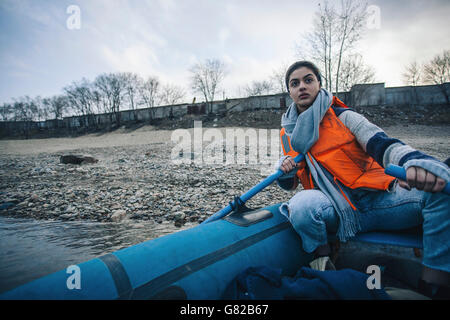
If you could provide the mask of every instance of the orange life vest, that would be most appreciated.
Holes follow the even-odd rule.
[[[346,127],[336,115],[333,109],[330,107],[323,118],[319,128],[319,139],[310,149],[306,156],[311,157],[311,155],[326,169],[333,175],[334,179],[339,181],[344,185],[352,189],[363,187],[380,190],[387,190],[390,184],[395,178],[384,173],[384,169],[370,156],[365,152],[349,129]],[[313,189],[313,182],[305,161],[301,161],[300,168],[297,173],[299,179],[305,189]],[[292,149],[290,139],[285,133],[285,129],[283,127],[280,132],[280,137],[283,151],[285,155],[289,155],[294,157],[300,154]],[[332,105],[336,105],[344,108],[348,108],[344,103],[334,96]]]

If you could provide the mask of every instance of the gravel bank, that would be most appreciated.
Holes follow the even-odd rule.
[[[211,165],[175,164],[171,161],[171,151],[175,145],[171,140],[172,130],[157,130],[149,125],[127,133],[116,132],[102,135],[95,134],[74,138],[61,138],[26,140],[0,140],[0,199],[0,214],[43,219],[114,221],[135,220],[152,220],[159,223],[171,221],[178,226],[188,223],[197,223],[224,207],[234,196],[242,194],[264,178],[258,165],[252,164]],[[385,127],[387,133],[443,161],[450,156],[450,125],[428,126],[411,124]],[[250,207],[262,207],[289,199],[295,193],[283,191],[275,184],[258,194],[246,204]],[[60,163],[60,156],[69,154],[91,155],[100,161],[92,164],[74,165]],[[227,128],[219,128],[225,134]]]

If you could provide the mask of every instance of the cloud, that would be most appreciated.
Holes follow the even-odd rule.
[[[66,7],[62,4],[58,6],[47,6],[43,5],[39,2],[33,1],[12,1],[4,0],[0,2],[0,10],[9,15],[15,15],[32,26],[31,31],[35,31],[40,28],[58,30],[65,28],[65,21],[68,16],[66,13]]]
[[[102,46],[101,50],[106,62],[110,65],[113,70],[125,72],[133,72],[141,75],[142,76],[147,76],[151,74],[154,74],[157,69],[159,64],[158,57],[152,49],[144,44],[137,44],[118,50],[114,50],[107,46]]]
[[[223,54],[222,56],[222,60],[223,60],[225,64],[230,65],[234,64],[234,59],[230,56],[227,54]]]
[[[198,58],[195,54],[190,54],[188,58],[188,62],[189,66],[195,65],[196,64],[200,62]]]
[[[225,62],[229,72],[223,84],[228,96],[238,86],[245,85],[255,80],[266,80],[282,64],[291,64],[295,59],[295,45],[311,28],[318,0],[311,1],[285,0],[276,2],[272,0],[234,0],[220,1],[198,0],[126,0],[64,1],[0,0],[0,25],[4,31],[0,36],[2,83],[11,82],[9,89],[0,88],[0,95],[20,95],[36,91],[38,82],[48,92],[53,92],[65,85],[82,77],[93,78],[100,73],[123,71],[134,72],[144,77],[150,75],[160,77],[161,81],[189,87],[189,68],[195,63],[209,59],[218,58]],[[374,0],[370,3],[381,8],[381,30],[369,30],[357,50],[363,55],[365,63],[375,67],[379,81],[386,81],[386,85],[398,85],[404,65],[413,60],[424,62],[445,49],[450,48],[450,40],[447,23],[450,12],[450,2],[431,0],[423,3],[419,1],[400,1]],[[81,29],[74,31],[67,30],[66,23],[68,16],[65,9],[71,4],[77,4],[81,10]],[[30,80],[26,82],[11,78],[13,74],[17,76],[29,76]],[[16,57],[16,62],[7,56]]]
[[[159,0],[157,1],[161,9],[164,13],[169,13],[173,10],[176,9],[177,5],[175,1],[173,0]],[[150,0],[150,5],[152,4]],[[146,2],[149,3],[149,1]]]
[[[229,29],[225,27],[222,27],[219,31],[218,39],[219,41],[219,45],[223,47],[228,39],[229,39],[231,34]]]
[[[403,85],[402,74],[406,66],[411,62],[425,63],[444,50],[450,48],[450,35],[449,37],[447,18],[450,13],[450,5],[440,5],[428,6],[426,3],[422,4],[413,3],[413,5],[397,12],[390,7],[381,6],[381,28],[377,30],[369,30],[364,38],[358,47],[359,51],[363,56],[365,61],[375,69],[379,80],[386,83],[386,87],[393,86],[399,86]]]

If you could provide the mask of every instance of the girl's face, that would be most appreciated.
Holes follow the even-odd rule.
[[[321,87],[319,82],[317,78],[312,70],[306,67],[301,67],[293,71],[289,78],[289,92],[290,96],[296,104],[300,114],[311,106],[316,98],[319,92]]]

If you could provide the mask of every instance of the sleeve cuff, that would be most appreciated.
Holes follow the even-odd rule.
[[[450,180],[450,170],[448,166],[444,163],[439,161],[427,159],[411,159],[413,160],[408,160],[402,167],[406,170],[410,167],[414,166],[422,168],[428,171],[436,176],[441,178],[443,179],[448,183]]]

